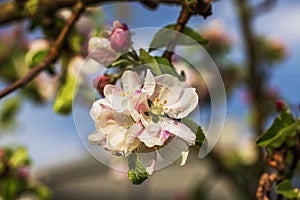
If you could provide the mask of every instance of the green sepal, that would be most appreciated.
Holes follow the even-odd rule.
[[[143,166],[136,153],[133,153],[128,156],[128,168],[129,166],[128,174],[128,178],[131,182],[133,184],[138,185],[144,182],[149,176],[149,175],[146,171],[145,167]]]

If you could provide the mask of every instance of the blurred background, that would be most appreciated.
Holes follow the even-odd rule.
[[[300,67],[299,53],[300,49],[300,1],[274,1],[268,6],[260,5],[263,0],[247,1],[249,7],[257,7],[255,17],[248,18],[253,36],[252,45],[256,53],[256,63],[261,81],[259,98],[253,95],[251,88],[246,80],[249,54],[240,10],[240,4],[233,1],[213,1],[213,15],[204,20],[199,17],[192,17],[188,24],[210,40],[210,44],[204,47],[214,60],[222,74],[227,94],[227,115],[222,134],[213,151],[205,158],[199,160],[197,149],[192,150],[187,164],[183,167],[171,166],[158,171],[141,185],[135,186],[128,181],[126,174],[110,169],[92,157],[83,146],[77,133],[72,115],[61,115],[54,112],[52,107],[58,87],[55,82],[56,77],[45,74],[34,80],[32,85],[0,100],[0,147],[16,148],[20,146],[25,146],[32,161],[29,178],[37,179],[46,186],[52,195],[50,199],[181,199],[254,199],[255,190],[262,168],[262,153],[255,145],[255,139],[269,124],[275,114],[274,101],[282,99],[291,104],[296,113],[300,100],[298,93]],[[73,36],[70,40],[81,40],[86,42],[93,32],[98,31],[118,20],[127,24],[130,29],[145,27],[162,27],[175,22],[180,12],[180,7],[173,5],[161,5],[154,11],[137,2],[106,4],[100,7],[93,7],[77,27],[82,37]],[[26,58],[33,42],[54,36],[44,31],[42,27],[29,20],[6,23],[0,26],[0,89],[27,72],[23,68],[26,64]],[[197,78],[193,83],[202,99],[203,113],[209,108],[208,93]],[[63,19],[69,13],[65,10],[60,10],[58,15]],[[261,104],[260,114],[264,119],[257,119],[257,104]],[[51,22],[53,13],[47,16]],[[63,65],[63,62],[56,65]]]

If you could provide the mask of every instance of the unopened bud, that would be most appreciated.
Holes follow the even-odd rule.
[[[279,100],[275,102],[275,106],[276,110],[280,112],[285,110],[287,107],[286,103],[284,101],[280,100]]]
[[[126,24],[124,24],[119,21],[115,21],[113,25],[114,27],[111,34],[111,47],[117,52],[122,52],[127,51],[131,44],[131,35],[128,28]]]
[[[98,77],[94,79],[93,84],[93,85],[97,90],[101,96],[104,96],[104,88],[106,85],[111,83],[111,78],[107,76],[103,75],[102,75],[98,76]]]

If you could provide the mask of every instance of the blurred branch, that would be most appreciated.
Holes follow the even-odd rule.
[[[0,91],[0,99],[14,91],[19,88],[24,86],[25,85],[38,75],[41,71],[45,70],[50,64],[56,61],[59,56],[60,51],[65,40],[68,34],[72,28],[81,13],[82,13],[84,9],[84,5],[82,2],[78,2],[74,5],[72,14],[61,31],[59,35],[50,48],[49,52],[45,59],[31,70],[29,71],[27,75],[13,83],[7,87]]]
[[[51,12],[55,12],[57,10],[61,8],[73,6],[79,0],[35,0],[37,1],[31,0],[26,0],[20,5],[19,1],[12,1],[5,3],[1,3],[0,6],[1,13],[0,18],[0,24],[3,24],[22,19],[34,17],[34,16]],[[123,2],[141,2],[150,8],[155,9],[160,3],[169,4],[181,4],[185,1],[177,0],[146,0],[142,1],[138,0],[131,0],[127,1],[121,0],[82,0],[80,1],[86,5],[93,5],[106,3]]]
[[[260,15],[264,14],[269,11],[276,5],[277,1],[278,0],[262,0],[262,2],[261,2],[257,5],[252,8],[253,16],[254,17],[256,17]]]
[[[252,26],[252,15],[250,7],[247,0],[235,0],[239,14],[240,18],[240,24],[242,29],[246,51],[247,68],[248,70],[247,84],[253,98],[254,117],[255,121],[254,130],[258,135],[263,132],[264,122],[265,121],[263,112],[263,90],[264,86],[265,74],[259,66],[259,62],[256,55],[255,39],[255,35]]]
[[[253,121],[253,129],[257,136],[263,132],[264,126],[266,120],[266,116],[264,110],[265,95],[264,97],[266,79],[267,79],[265,71],[258,59],[256,52],[256,48],[255,44],[256,36],[254,32],[252,24],[253,16],[252,10],[249,4],[248,0],[235,0],[236,7],[239,15],[240,23],[246,51],[246,57],[247,77],[246,83],[251,94],[252,99]],[[264,169],[264,165],[262,151],[260,151],[258,162],[252,168],[250,177],[248,181],[248,196],[254,199],[255,195],[257,181],[257,177],[262,173]]]

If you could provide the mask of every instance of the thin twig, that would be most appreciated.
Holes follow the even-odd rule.
[[[172,38],[167,47],[163,55],[163,57],[167,58],[170,61],[176,46],[176,44],[179,38],[179,33],[183,32],[184,29],[186,25],[192,14],[190,12],[186,6],[182,6],[182,9],[179,16],[175,27],[175,31],[179,32],[177,34],[176,32],[173,38]]]
[[[68,34],[72,28],[81,13],[82,13],[84,9],[84,5],[82,2],[78,2],[74,5],[72,14],[61,31],[59,35],[53,44],[50,48],[49,52],[45,59],[31,70],[28,73],[28,74],[23,77],[0,91],[0,99],[9,94],[17,89],[22,87],[28,83],[34,78],[42,71],[46,69],[46,68],[50,66],[50,64],[55,62],[59,56],[60,51],[65,40]]]

